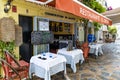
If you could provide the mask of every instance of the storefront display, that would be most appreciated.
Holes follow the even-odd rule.
[[[31,42],[34,46],[34,55],[36,55],[40,53],[47,52],[49,51],[49,42],[50,44],[52,40],[53,42],[54,37],[52,33],[52,32],[49,31],[49,20],[45,18],[38,17],[34,17],[34,30],[31,34]]]

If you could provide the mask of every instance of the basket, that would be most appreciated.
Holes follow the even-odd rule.
[[[15,40],[15,26],[14,28],[15,24],[15,21],[11,18],[5,17],[1,19],[0,20],[0,40],[6,42],[10,42],[14,40]]]
[[[22,33],[22,27],[18,25],[15,25],[15,44],[16,46],[20,46],[23,42]]]

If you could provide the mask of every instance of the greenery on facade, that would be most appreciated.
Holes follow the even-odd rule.
[[[4,42],[0,40],[0,57],[3,58],[4,58],[4,51],[6,50],[10,52],[10,53],[14,53],[15,44],[14,41],[10,42]]]
[[[95,0],[82,0],[81,2],[92,9],[99,13],[102,13],[106,11],[106,8],[101,5],[100,3]]]
[[[101,27],[102,25],[101,24],[97,22],[93,22],[95,32],[96,31],[98,31]]]
[[[101,5],[100,3],[95,0],[82,0],[81,2],[92,9],[99,13],[102,13],[106,11],[106,8]],[[100,30],[98,29],[101,28],[101,24],[97,22],[93,22],[93,24],[95,27],[95,31],[96,31]]]
[[[4,50],[6,50],[10,52],[10,53],[14,53],[15,44],[14,41],[10,42],[4,42],[0,40],[0,58],[4,58],[3,59],[5,58],[4,54]],[[0,78],[1,76],[1,63],[0,65]]]
[[[111,35],[115,35],[117,33],[117,29],[116,26],[108,26],[108,31]]]
[[[106,8],[101,5],[100,3],[95,0],[80,0],[80,2],[81,2],[92,9],[99,13],[102,13],[106,11]],[[101,24],[97,22],[93,22],[94,27],[95,31],[97,31],[101,28]],[[83,23],[84,21],[84,26],[87,30],[88,29],[87,26],[87,25],[89,21],[88,19],[82,19]],[[87,32],[85,32],[86,34],[85,35],[85,39],[86,37],[85,42],[87,39]]]

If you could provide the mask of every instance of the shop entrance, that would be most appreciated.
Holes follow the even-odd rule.
[[[19,24],[22,28],[23,39],[23,43],[20,47],[19,51],[21,58],[22,59],[28,62],[29,62],[33,52],[33,47],[31,43],[31,33],[33,29],[33,18],[32,17],[19,15]]]

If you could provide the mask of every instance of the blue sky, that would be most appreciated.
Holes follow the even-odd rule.
[[[113,9],[120,7],[120,0],[106,0],[108,4],[108,6],[112,6]]]

